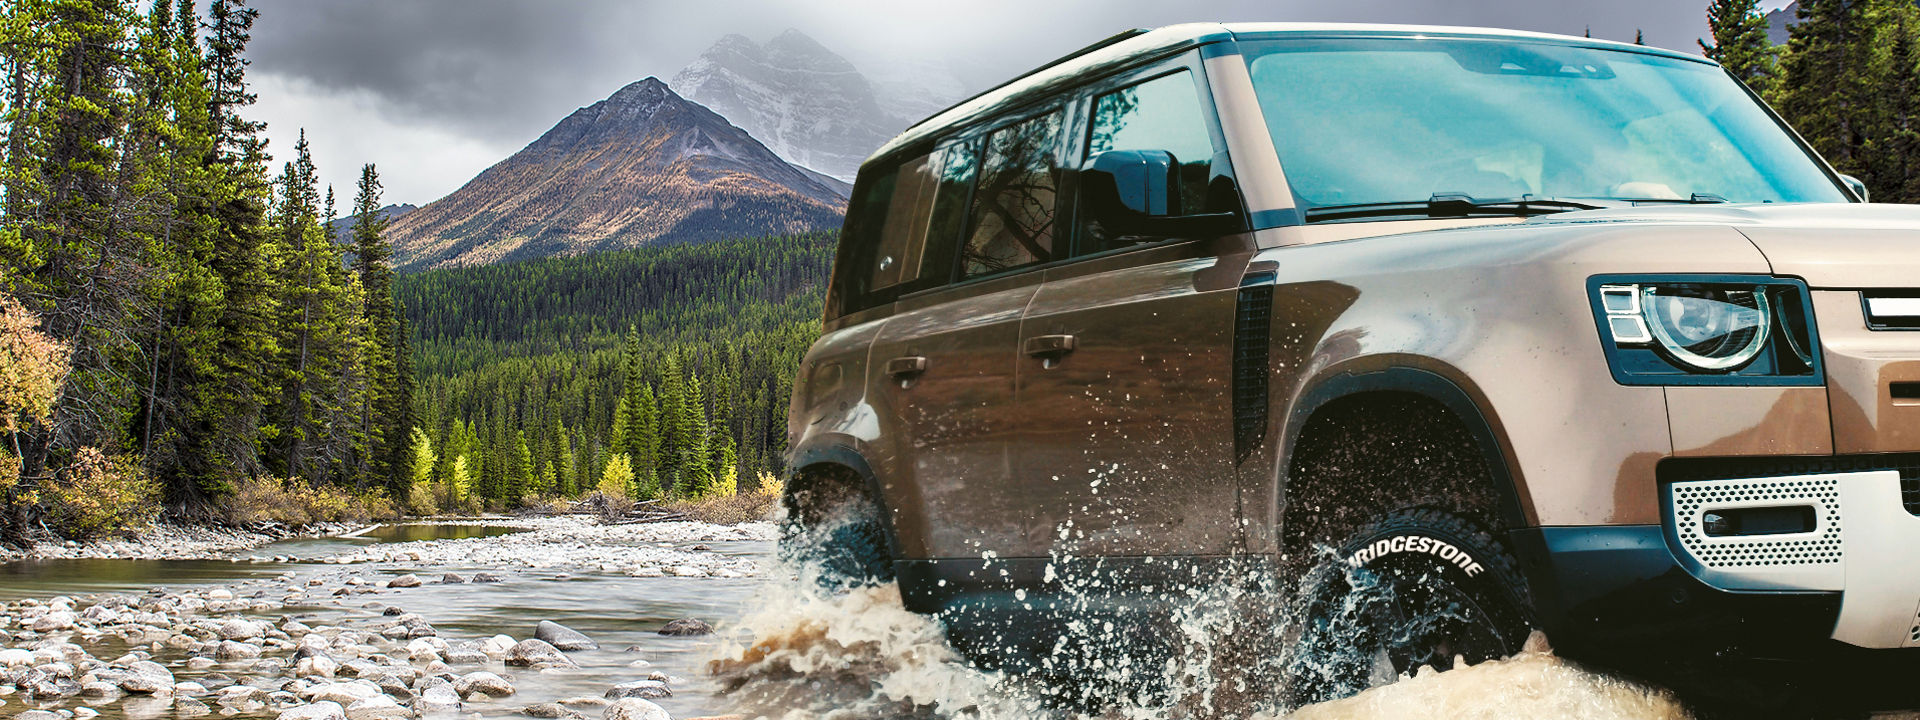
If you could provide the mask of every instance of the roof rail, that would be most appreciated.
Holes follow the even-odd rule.
[[[940,110],[913,124],[909,129],[954,109],[1048,69],[1109,46],[1149,33],[1151,29],[1141,28],[1133,28],[1110,36],[1078,49],[994,86],[990,87]]]

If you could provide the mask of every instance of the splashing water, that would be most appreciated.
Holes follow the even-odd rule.
[[[1580,668],[1555,656],[1538,633],[1516,656],[1444,672],[1427,670],[1349,698],[1303,707],[1289,714],[1275,709],[1279,701],[1246,684],[1247,674],[1230,679],[1215,678],[1205,660],[1188,655],[1168,663],[1166,680],[1174,692],[1125,697],[1093,710],[1059,708],[1057,689],[1017,675],[978,669],[951,647],[938,620],[903,609],[896,585],[865,588],[832,597],[780,583],[766,591],[769,605],[740,622],[732,640],[722,643],[708,669],[738,714],[784,720],[852,720],[864,718],[909,718],[983,720],[1042,718],[1053,720],[1229,718],[1308,720],[1380,718],[1581,718],[1659,720],[1686,718],[1689,714],[1671,695]],[[1175,633],[1201,633],[1207,624],[1191,617]]]

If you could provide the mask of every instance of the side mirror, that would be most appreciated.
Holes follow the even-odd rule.
[[[1868,189],[1862,181],[1855,177],[1850,175],[1842,174],[1840,177],[1844,184],[1859,198],[1860,202],[1869,202],[1869,196]]]
[[[1123,214],[1151,217],[1167,217],[1177,205],[1175,197],[1178,185],[1175,160],[1171,154],[1164,151],[1136,150],[1112,150],[1096,155],[1081,174],[1082,202],[1087,202],[1095,217],[1105,218]]]
[[[1195,237],[1224,234],[1245,229],[1241,213],[1179,214],[1180,182],[1179,163],[1171,153],[1157,150],[1113,150],[1101,153],[1090,160],[1080,173],[1079,192],[1082,218],[1092,227],[1100,245],[1125,245],[1126,241],[1148,238]]]

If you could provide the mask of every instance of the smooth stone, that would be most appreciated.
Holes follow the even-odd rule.
[[[634,697],[652,699],[671,697],[672,693],[666,684],[659,680],[650,679],[616,685],[605,693],[605,697],[609,699],[618,699]]]
[[[162,665],[149,661],[137,661],[128,666],[129,675],[119,681],[120,687],[128,692],[148,694],[171,690],[175,683],[172,673]]]
[[[460,697],[449,684],[441,684],[427,687],[421,691],[416,701],[416,708],[422,711],[434,711],[458,709],[461,705]]]
[[[411,716],[412,712],[407,708],[399,704],[395,699],[385,695],[376,695],[356,702],[345,709],[348,720],[394,720]]]
[[[548,665],[571,667],[576,665],[573,661],[552,645],[539,639],[528,639],[517,643],[508,653],[504,661],[506,665],[533,667]]]
[[[221,639],[230,641],[249,640],[264,637],[265,631],[259,624],[241,619],[231,619],[221,625],[218,632]]]
[[[346,720],[345,710],[339,703],[331,701],[321,701],[286,709],[278,715],[277,720]]]
[[[215,659],[224,662],[228,661],[247,660],[255,659],[260,657],[262,650],[259,646],[229,640],[223,641],[215,648],[214,655]]]
[[[500,575],[492,573],[481,572],[474,575],[471,582],[478,583],[500,583],[505,581]]]
[[[592,650],[600,648],[596,642],[579,632],[558,623],[550,621],[542,621],[537,625],[534,637],[547,643],[562,651]]]
[[[454,681],[454,691],[464,697],[470,697],[477,693],[492,697],[504,697],[514,693],[514,689],[505,679],[494,673],[482,671],[467,674]]]
[[[224,588],[215,588],[207,593],[207,598],[211,600],[231,600],[235,597],[232,592]]]
[[[603,707],[611,703],[606,698],[587,696],[572,696],[574,697],[564,698],[558,701],[559,704],[570,707],[589,707],[594,708]]]
[[[15,720],[65,720],[60,716],[54,712],[43,710],[36,710],[26,710],[14,716]]]
[[[463,646],[450,647],[444,655],[444,662],[453,665],[466,665],[485,664],[489,659],[489,655],[477,647]]]
[[[35,620],[29,628],[36,632],[52,632],[70,630],[74,628],[76,620],[74,613],[66,611],[55,611],[44,614]]]
[[[211,713],[212,709],[205,703],[196,699],[183,697],[175,699],[174,706],[174,711],[177,716],[184,717],[194,717],[203,716]]]
[[[389,588],[409,588],[421,586],[422,582],[416,575],[409,573],[389,580],[387,584]]]
[[[663,708],[658,705],[646,700],[637,698],[626,698],[609,705],[602,714],[605,720],[672,720],[670,714]]]
[[[521,713],[531,717],[549,719],[577,716],[578,714],[556,703],[544,703],[542,704],[530,705],[522,708]]]
[[[445,573],[440,580],[441,584],[463,584],[467,582],[465,578],[455,573]]]
[[[516,642],[512,637],[505,635],[495,635],[481,642],[481,649],[491,658],[497,659],[504,658],[514,646]]]
[[[665,636],[698,636],[711,634],[714,630],[711,625],[701,620],[688,618],[670,621],[659,630],[658,634]]]
[[[332,683],[311,688],[309,694],[314,701],[331,701],[344,707],[363,699],[381,694],[377,685],[362,679],[350,682]]]

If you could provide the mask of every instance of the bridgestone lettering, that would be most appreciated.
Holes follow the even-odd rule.
[[[1430,554],[1449,564],[1459,567],[1470,577],[1476,576],[1485,569],[1466,552],[1444,541],[1424,536],[1397,536],[1376,541],[1354,553],[1347,559],[1348,565],[1356,568],[1374,560],[1395,553],[1412,552]]]

